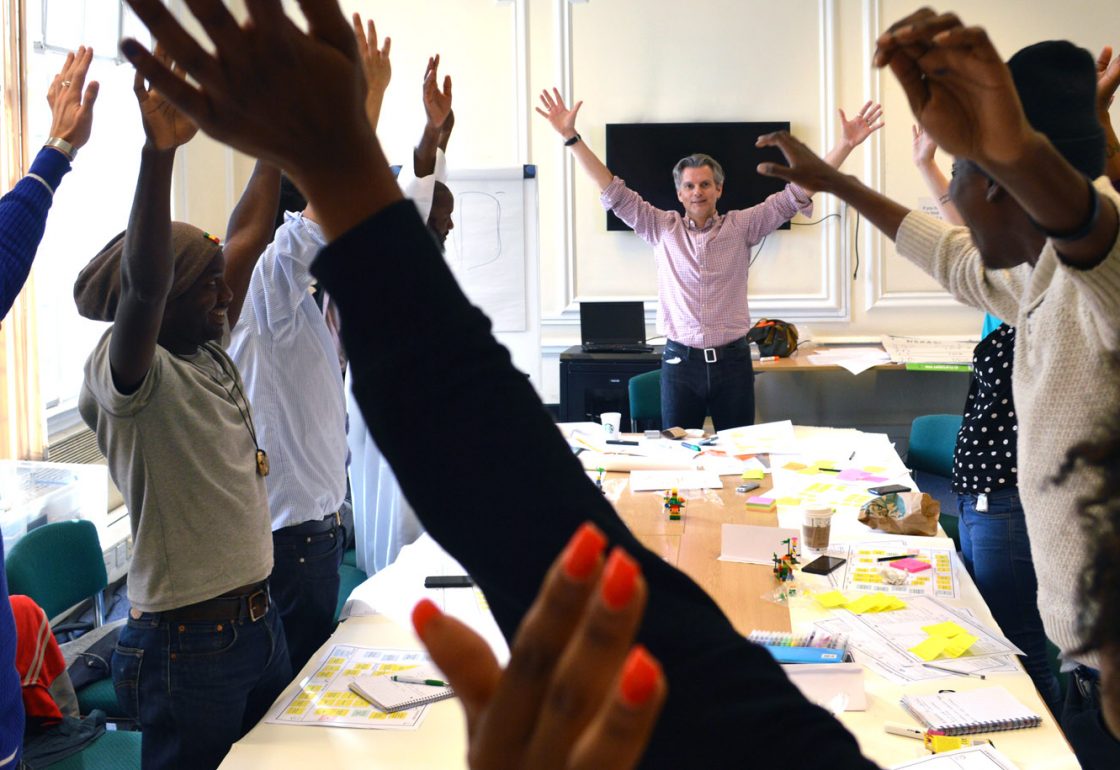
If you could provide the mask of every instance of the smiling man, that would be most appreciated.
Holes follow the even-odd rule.
[[[709,413],[717,430],[753,424],[755,411],[752,362],[746,335],[752,325],[746,296],[751,249],[798,212],[812,213],[811,191],[791,183],[756,206],[719,215],[717,205],[723,191],[724,172],[717,160],[700,152],[681,159],[673,169],[673,179],[685,214],[656,209],[614,176],[575,131],[575,118],[583,102],[567,108],[557,89],[540,94],[543,108],[536,109],[564,139],[564,143],[600,189],[602,203],[656,250],[659,302],[658,329],[667,339],[661,367],[661,407],[663,427],[700,428]],[[840,110],[841,139],[825,158],[837,168],[853,149],[880,127],[881,106],[868,102],[850,122]]]

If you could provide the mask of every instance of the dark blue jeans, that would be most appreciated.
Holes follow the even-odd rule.
[[[280,614],[285,631],[292,672],[296,674],[332,633],[340,583],[339,570],[343,556],[343,531],[332,516],[333,524],[324,532],[320,521],[314,521],[273,531],[274,567],[270,580],[272,598]]]
[[[204,770],[217,767],[232,745],[262,718],[271,704],[292,678],[281,620],[274,606],[260,620],[213,622],[164,620],[159,613],[141,613],[139,618],[129,617],[112,658],[112,673],[118,701],[127,714],[138,722],[142,731],[141,753],[143,770],[181,769]]]
[[[701,351],[670,340],[666,343],[660,371],[662,427],[702,428],[706,414],[710,414],[716,430],[754,424],[755,406],[753,385],[754,377],[749,344],[743,339],[724,349],[716,362],[708,363]]]
[[[1027,654],[1022,664],[1053,714],[1060,713],[1061,695],[1059,683],[1048,662],[1046,638],[1037,603],[1037,584],[1023,510],[1017,489],[1011,488],[988,494],[988,511],[977,511],[977,496],[958,495],[961,549],[964,563],[1004,634]]]
[[[1099,671],[1091,668],[1080,666],[1069,674],[1065,705],[1060,718],[1062,728],[1084,770],[1112,770],[1120,766],[1120,742],[1112,735],[1104,724],[1102,715]]]

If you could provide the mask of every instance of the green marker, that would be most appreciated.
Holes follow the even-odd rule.
[[[405,675],[392,675],[391,679],[397,682],[411,684],[417,684],[438,687],[449,687],[449,683],[435,679],[424,679],[417,677],[412,677]]]

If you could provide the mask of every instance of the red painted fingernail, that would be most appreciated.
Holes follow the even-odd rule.
[[[563,568],[566,575],[575,580],[585,580],[591,575],[598,563],[599,557],[607,542],[605,537],[594,525],[584,522],[573,536],[566,547],[563,562]]]
[[[426,627],[431,620],[436,617],[442,615],[441,610],[430,600],[425,598],[418,602],[413,609],[411,617],[414,628],[418,636],[423,640]]]
[[[616,547],[612,551],[605,566],[602,588],[602,595],[604,603],[611,609],[619,610],[626,606],[634,595],[638,571],[638,565],[627,553],[620,548]]]
[[[655,692],[657,683],[661,673],[660,666],[643,645],[635,645],[630,652],[624,664],[620,681],[620,695],[625,703],[633,707],[638,707],[646,704]]]

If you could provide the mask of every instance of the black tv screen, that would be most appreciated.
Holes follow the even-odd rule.
[[[677,198],[671,171],[681,158],[693,153],[705,153],[717,160],[725,171],[725,182],[717,210],[722,213],[755,205],[785,186],[784,180],[758,175],[756,168],[759,163],[769,161],[785,164],[784,157],[777,148],[757,148],[754,143],[759,135],[780,130],[789,130],[790,122],[714,122],[710,123],[639,123],[607,124],[606,129],[606,164],[614,174],[625,180],[628,186],[657,208],[684,212]],[[607,211],[607,230],[622,231],[631,229],[612,213]],[[780,229],[790,229],[787,221]]]

